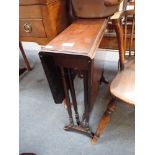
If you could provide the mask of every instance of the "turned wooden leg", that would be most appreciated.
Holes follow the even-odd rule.
[[[96,144],[98,139],[103,132],[107,125],[110,121],[111,115],[115,110],[116,108],[116,104],[114,103],[114,99],[110,100],[110,101],[105,112],[102,117],[99,123],[95,134],[92,140],[92,144]]]
[[[61,69],[62,80],[64,88],[65,98],[65,102],[67,106],[67,109],[69,117],[69,126],[73,126],[74,124],[73,118],[72,115],[72,110],[70,101],[69,92],[68,91],[66,79],[64,69],[63,67],[59,68]]]
[[[133,45],[134,37],[134,27],[135,23],[134,25],[135,20],[134,22],[134,17],[133,15],[132,27],[130,39],[129,50],[129,56],[131,56],[131,50]]]
[[[89,86],[88,81],[88,75],[87,70],[84,77],[85,81],[84,79],[84,102],[85,108],[83,116],[83,119],[81,123],[80,121],[78,111],[77,103],[76,98],[75,90],[73,81],[71,77],[71,70],[67,69],[68,71],[68,75],[67,73],[68,79],[69,88],[70,90],[72,99],[72,103],[74,110],[76,120],[77,124],[77,125],[74,124],[70,125],[71,123],[70,124],[65,126],[64,129],[66,131],[68,131],[80,133],[89,137],[92,139],[94,135],[94,134],[89,127],[89,116],[90,106],[90,102],[88,97],[90,92],[88,90]],[[69,120],[73,119],[71,117],[72,117],[71,114],[72,114],[71,109],[71,104],[69,101],[67,104],[67,101],[69,97],[67,94],[66,99],[66,101],[68,109],[68,111],[69,115],[71,119]],[[67,82],[64,82],[65,89],[67,87],[65,83]],[[68,104],[69,102],[69,106]],[[63,74],[64,76],[64,73]]]
[[[74,84],[71,74],[71,69],[67,69],[68,73],[69,85],[72,99],[73,106],[75,114],[75,118],[76,118],[77,125],[80,125],[80,122],[78,110],[76,96],[75,91]]]
[[[90,105],[91,104],[90,101],[90,96],[89,83],[88,79],[89,79],[88,75],[88,71],[84,71],[83,75],[84,79],[83,78],[84,86],[84,112],[83,116],[82,121],[83,126],[89,129],[89,119]]]

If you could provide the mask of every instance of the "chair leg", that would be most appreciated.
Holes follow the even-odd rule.
[[[64,108],[67,109],[67,103],[65,102],[67,102],[65,98],[63,102],[64,102]]]
[[[21,42],[19,42],[19,47],[24,60],[27,67],[28,72],[29,71],[32,70],[32,69],[27,58],[25,53]]]
[[[112,21],[114,28],[115,29],[117,38],[119,51],[119,56],[120,66],[120,70],[123,70],[124,68],[124,51],[125,53],[124,48],[123,42],[124,44],[123,39],[123,33],[122,28],[120,24],[120,21],[117,19],[116,19]]]
[[[110,121],[111,115],[115,110],[116,108],[116,104],[114,103],[114,99],[111,99],[109,103],[105,112],[100,120],[100,121],[97,128],[96,132],[91,142],[93,143],[91,144],[96,144],[98,139],[103,132],[106,127]]]
[[[109,84],[109,81],[105,78],[104,73],[104,71],[102,71],[101,80],[100,78],[100,83],[102,83],[102,82],[106,84]]]

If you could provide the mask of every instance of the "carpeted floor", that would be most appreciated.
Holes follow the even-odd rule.
[[[67,112],[64,108],[63,104],[58,105],[54,103],[48,84],[39,59],[38,55],[38,51],[39,47],[35,44],[25,43],[24,46],[28,58],[34,70],[24,73],[20,78],[20,98],[19,102],[20,112],[20,134],[19,132],[20,139],[19,153],[28,152],[32,152],[38,155],[106,155],[134,155],[135,149],[135,110],[133,107],[129,107],[125,104],[118,102],[117,109],[113,115],[110,123],[96,145],[92,145],[89,138],[85,136],[76,133],[68,132],[63,130],[64,125],[68,123],[68,117]],[[98,122],[102,115],[110,98],[107,85],[102,84],[93,110],[90,119],[90,126],[95,133]],[[105,76],[110,80],[114,77],[117,71],[118,57],[118,52],[109,52],[105,51],[103,52],[105,72]],[[83,92],[82,81],[76,77],[75,84],[77,97],[80,114],[83,112]],[[20,66],[24,66],[23,61],[20,55]]]

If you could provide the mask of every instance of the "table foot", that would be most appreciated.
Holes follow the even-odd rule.
[[[91,128],[86,127],[88,128],[86,128],[81,125],[77,126],[79,125],[66,125],[64,128],[65,131],[70,131],[79,133],[87,136],[91,138],[93,138],[94,134],[90,129]]]

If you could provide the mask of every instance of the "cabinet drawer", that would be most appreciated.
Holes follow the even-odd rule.
[[[32,18],[42,18],[41,6],[39,5],[34,5],[30,6],[20,6],[19,9],[19,18],[29,18],[27,19]]]
[[[22,37],[46,37],[46,35],[43,24],[43,20],[41,19],[34,19],[30,20],[32,19],[25,20],[27,19],[20,19],[19,22],[19,35]]]

